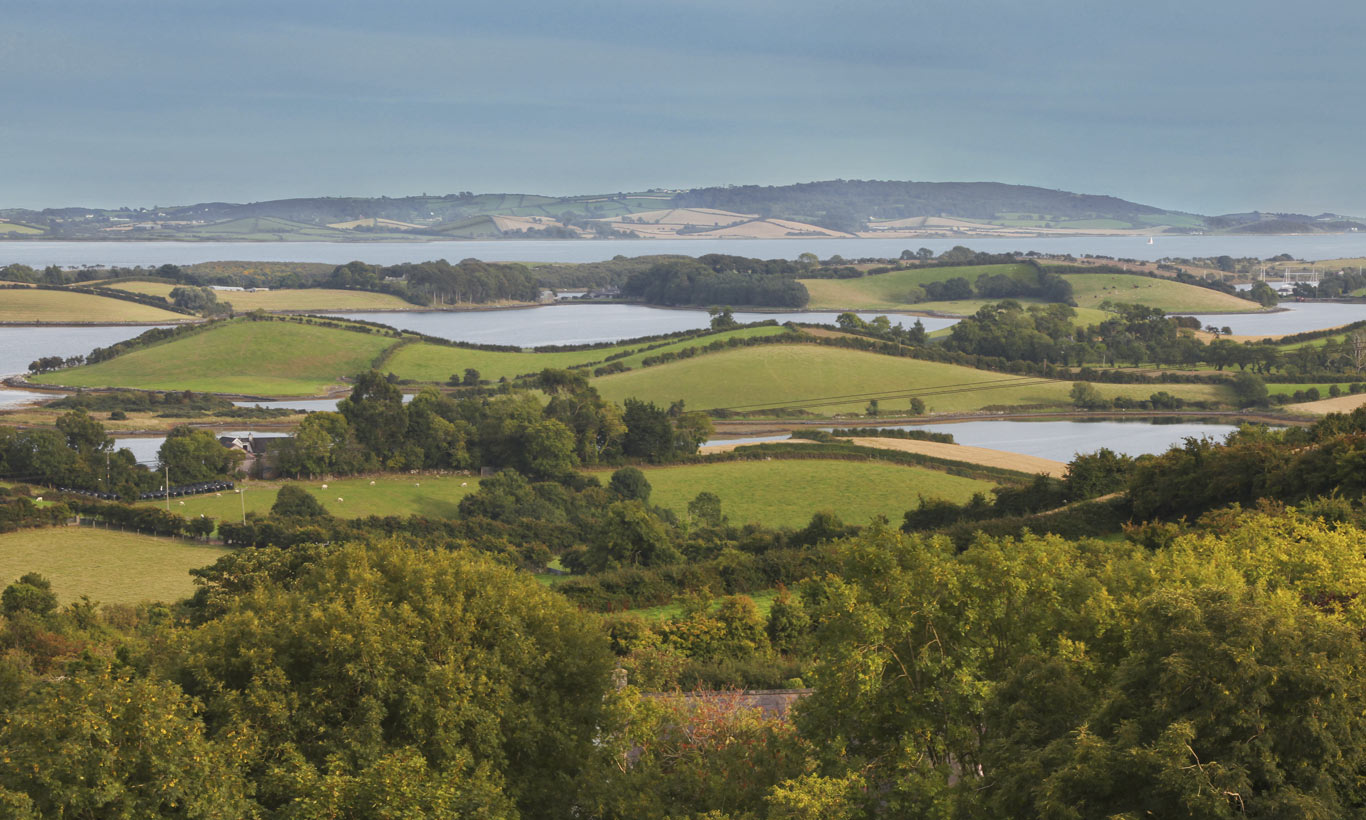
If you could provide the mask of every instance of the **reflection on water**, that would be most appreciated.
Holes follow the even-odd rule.
[[[711,315],[705,310],[676,310],[625,304],[566,304],[519,309],[424,312],[385,312],[333,314],[343,317],[375,322],[436,337],[465,342],[522,346],[561,345],[602,343],[709,327]],[[741,323],[772,320],[782,323],[791,321],[833,325],[840,314],[835,312],[802,312],[764,313],[734,312],[735,319]],[[912,327],[917,318],[885,312],[859,312],[866,321],[884,314],[894,323]],[[919,319],[928,332],[956,324],[956,319],[924,317]]]

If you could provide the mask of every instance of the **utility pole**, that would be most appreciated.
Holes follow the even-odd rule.
[[[239,496],[241,503],[242,524],[245,524],[245,494],[246,482],[244,481],[239,491]]]
[[[165,472],[165,486],[164,493],[166,505],[166,511],[170,513],[169,494],[170,485],[169,480],[169,463],[164,464]]]

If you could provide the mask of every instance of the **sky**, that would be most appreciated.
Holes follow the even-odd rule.
[[[629,0],[364,3],[304,0],[45,0],[0,5],[0,207],[129,207],[316,196],[396,196],[466,191],[576,194],[736,184],[777,185],[825,179],[996,181],[1118,196],[1156,206],[1208,214],[1253,210],[1366,215],[1363,83],[1366,4],[1349,0],[1150,0],[1143,2],[960,0],[692,0],[670,3]]]

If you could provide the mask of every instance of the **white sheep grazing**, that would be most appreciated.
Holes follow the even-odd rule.
[[[322,489],[326,489],[328,488],[328,484],[323,483],[321,486]]]
[[[342,497],[338,497],[337,500],[337,502],[342,502],[343,500],[343,498]]]
[[[467,486],[468,482],[462,482],[461,486],[463,487]]]
[[[376,482],[373,480],[372,479],[369,483],[370,486],[375,486]]]

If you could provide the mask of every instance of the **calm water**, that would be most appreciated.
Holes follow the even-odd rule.
[[[1089,453],[1104,448],[1130,456],[1161,453],[1189,437],[1208,437],[1220,440],[1238,428],[1232,424],[1186,422],[1170,422],[1164,419],[1119,421],[1020,421],[1000,420],[918,425],[896,425],[892,429],[911,430],[927,430],[952,434],[957,444],[981,447],[1068,462],[1078,454]],[[776,435],[712,440],[708,444],[738,443],[755,444],[787,440],[789,435]]]
[[[149,266],[231,260],[320,262],[337,265],[354,260],[386,265],[444,258],[451,261],[474,257],[488,261],[548,261],[579,262],[603,261],[621,255],[728,253],[750,257],[794,259],[807,251],[824,258],[837,254],[849,258],[898,256],[902,250],[926,247],[938,253],[960,244],[987,252],[1034,251],[1057,254],[1086,254],[1152,260],[1159,258],[1227,255],[1268,258],[1285,252],[1307,260],[1366,256],[1366,234],[1293,236],[1158,236],[1150,246],[1146,237],[1108,237],[847,239],[689,240],[543,240],[398,242],[144,242],[130,241],[54,242],[0,241],[0,266],[17,262],[35,267],[96,265]]]
[[[1210,437],[1220,441],[1238,427],[1230,424],[1189,422],[1185,421],[1170,423],[1163,419],[1125,421],[1108,420],[1088,421],[1019,421],[1001,420],[929,425],[904,425],[896,429],[919,429],[950,433],[958,444],[1001,450],[1066,462],[1080,453],[1090,453],[1103,448],[1131,456],[1162,453],[1189,437]]]
[[[1366,319],[1366,304],[1284,302],[1279,306],[1282,310],[1274,313],[1256,314],[1193,314],[1204,326],[1229,327],[1235,334],[1262,335],[1299,333],[1338,326]]]
[[[56,355],[64,357],[86,354],[98,347],[104,347],[136,336],[150,329],[150,326],[87,326],[83,327],[0,327],[0,377],[26,373],[30,363],[42,357]]]
[[[126,437],[114,439],[114,445],[116,450],[125,448],[131,450],[139,463],[149,466],[155,466],[158,462],[158,452],[165,439],[164,435],[151,437]],[[233,431],[215,432],[219,436],[235,436],[246,437],[249,431]],[[257,432],[255,438],[275,438],[288,437],[282,434],[263,433]]]
[[[711,318],[707,311],[666,309],[624,304],[566,304],[507,310],[422,312],[387,312],[334,314],[342,317],[371,321],[451,340],[490,344],[502,344],[529,347],[541,345],[601,343],[708,327]],[[735,319],[742,323],[770,320],[833,324],[840,314],[833,312],[806,312],[772,313],[735,312]],[[878,315],[887,315],[894,323],[912,326],[917,318],[881,312],[861,312],[860,316],[869,320]],[[926,317],[920,319],[928,332],[956,324],[956,319]]]

